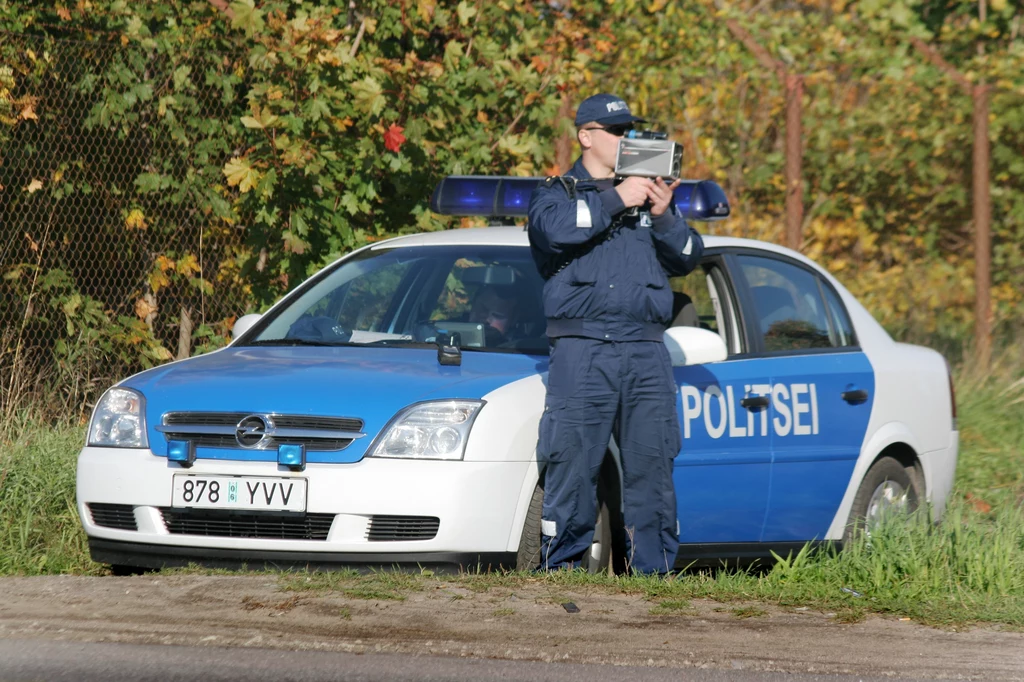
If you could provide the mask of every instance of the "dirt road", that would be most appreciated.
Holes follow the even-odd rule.
[[[49,577],[0,579],[0,638],[246,647],[357,652],[386,652],[517,660],[557,661],[685,668],[712,668],[945,679],[1024,680],[1024,633],[979,627],[960,632],[932,628],[892,618],[873,617],[856,624],[840,624],[832,615],[813,611],[700,601],[674,606],[668,612],[640,596],[553,588],[544,584],[473,591],[455,582],[428,581],[426,590],[405,592],[403,602],[334,592],[285,592],[274,575],[206,576],[153,574],[133,577]],[[563,602],[574,602],[580,612],[568,613]]]

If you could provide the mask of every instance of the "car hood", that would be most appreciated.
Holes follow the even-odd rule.
[[[148,370],[126,380],[120,385],[140,391],[145,398],[148,436],[153,454],[166,456],[166,440],[154,427],[161,424],[165,412],[215,412],[257,414],[284,414],[360,418],[364,422],[364,436],[340,452],[309,453],[309,462],[348,462],[360,460],[377,434],[398,411],[411,404],[427,400],[455,398],[478,399],[501,386],[548,369],[546,357],[517,354],[464,351],[461,366],[440,366],[435,349],[409,349],[389,347],[230,347],[217,352]],[[275,459],[276,453],[229,449],[203,448],[196,453],[200,458],[245,459]]]

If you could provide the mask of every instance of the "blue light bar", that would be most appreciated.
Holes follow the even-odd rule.
[[[191,467],[196,458],[195,449],[191,441],[185,440],[170,440],[167,444],[167,457],[169,461],[177,462],[186,467]]]
[[[296,470],[304,470],[306,463],[306,459],[305,446],[301,444],[281,444],[278,448],[278,463],[291,469]]]
[[[546,178],[534,177],[480,176],[448,176],[437,185],[430,201],[431,210],[442,215],[497,217],[527,216],[531,193]],[[713,181],[684,180],[674,193],[674,202],[680,214],[688,220],[697,221],[712,221],[721,220],[729,216],[730,208],[723,190]]]
[[[722,220],[730,216],[730,206],[723,190],[717,183],[709,180],[698,181],[690,180],[683,180],[681,185],[674,190],[674,202],[679,213],[689,220],[705,222]]]
[[[437,185],[431,199],[430,206],[431,210],[444,215],[465,216],[526,216],[532,191],[545,179],[537,177],[463,176],[448,176]]]

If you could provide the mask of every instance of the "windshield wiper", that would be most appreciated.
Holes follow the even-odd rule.
[[[283,339],[270,339],[258,340],[247,343],[245,346],[304,346],[327,347],[357,345],[344,342],[337,342],[333,343],[314,340],[295,338],[285,338]]]
[[[411,339],[380,339],[378,340],[352,345],[358,345],[371,347],[376,346],[407,348],[431,348],[435,346],[433,343],[416,341]]]

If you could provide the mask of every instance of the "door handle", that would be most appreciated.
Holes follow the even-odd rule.
[[[752,396],[741,399],[740,403],[742,407],[749,409],[766,408],[769,404],[769,400],[768,396]]]
[[[854,389],[842,392],[841,396],[843,400],[852,403],[858,403],[867,401],[868,397],[868,392],[862,389]]]

